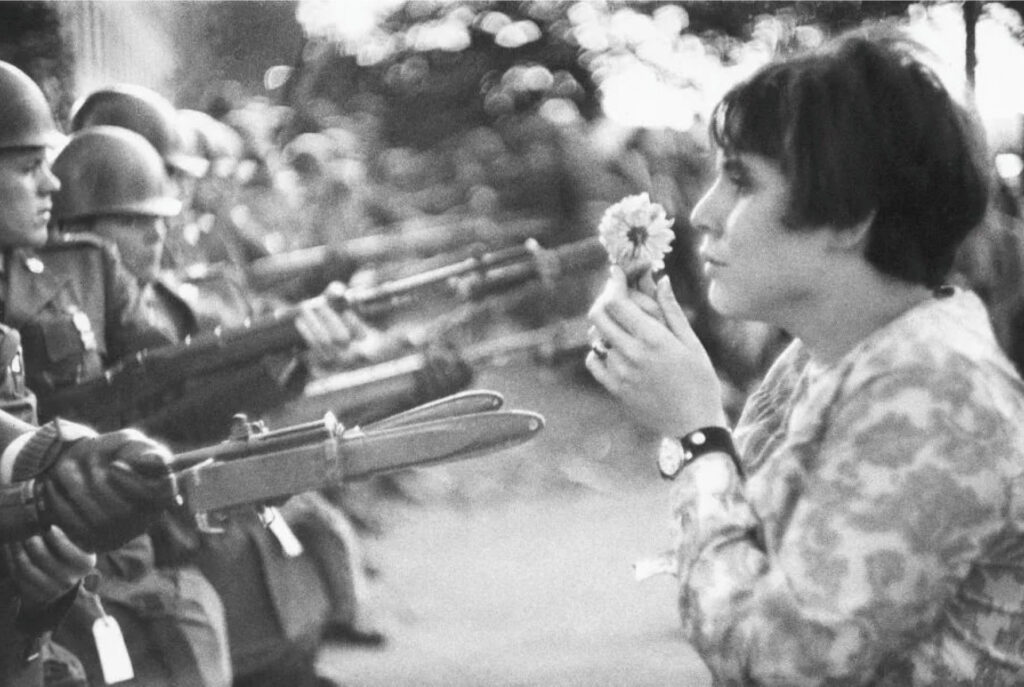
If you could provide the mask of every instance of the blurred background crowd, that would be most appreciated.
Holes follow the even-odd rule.
[[[531,237],[550,247],[593,234],[602,210],[626,194],[647,191],[674,216],[677,239],[669,264],[679,292],[727,378],[741,395],[776,349],[780,334],[716,319],[703,303],[692,235],[686,218],[711,169],[703,128],[709,109],[726,88],[777,52],[796,49],[866,20],[886,18],[909,25],[920,40],[934,49],[943,76],[974,103],[989,133],[1002,210],[964,253],[963,272],[991,302],[1001,336],[1011,350],[1019,291],[1017,204],[1020,184],[1024,94],[1005,88],[1006,78],[1024,66],[1019,3],[798,2],[395,2],[300,0],[269,2],[23,2],[0,4],[0,57],[20,66],[45,87],[60,121],[80,94],[117,82],[144,85],[167,96],[180,110],[190,148],[211,163],[197,184],[193,215],[167,253],[183,267],[205,261],[251,262],[257,258],[325,246],[353,259],[360,271],[478,239],[493,247],[522,240],[523,220]],[[554,310],[559,316],[585,309],[590,296],[586,289],[567,290]]]

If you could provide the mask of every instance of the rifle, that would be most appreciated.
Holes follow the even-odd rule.
[[[293,298],[314,295],[333,281],[346,281],[356,269],[363,266],[431,256],[471,244],[500,245],[524,241],[532,237],[549,234],[553,223],[548,220],[531,218],[497,221],[488,218],[470,217],[436,224],[397,229],[388,233],[355,238],[335,246],[315,246],[255,260],[243,269],[247,285],[259,292],[286,290]]]
[[[346,428],[327,412],[322,419],[271,431],[261,422],[250,422],[245,415],[236,415],[228,441],[175,455],[172,465],[176,493],[185,510],[198,516],[202,527],[207,513],[244,505],[265,503],[346,481],[364,479],[386,472],[468,459],[510,448],[532,439],[544,426],[544,417],[528,410],[500,410],[505,400],[497,392],[482,390],[456,394],[361,427]]]
[[[228,440],[175,455],[170,463],[170,488],[157,507],[181,507],[195,516],[200,527],[210,529],[207,513],[250,504],[262,504],[350,480],[364,479],[385,472],[474,458],[517,446],[533,438],[544,426],[544,417],[534,412],[519,410],[501,411],[504,400],[497,392],[482,390],[453,395],[362,427],[345,428],[329,413],[319,420],[271,431],[263,423],[251,422],[243,415],[235,416]],[[44,531],[53,524],[53,509],[46,505],[46,492],[35,479],[0,487],[0,542],[20,540]],[[271,525],[273,508],[263,505],[264,522]],[[0,557],[0,578],[5,574],[4,561]]]
[[[395,408],[411,405],[410,400],[419,398],[419,380],[430,365],[430,352],[425,350],[387,361],[337,373],[307,383],[301,396],[284,404],[269,415],[276,422],[295,422],[299,418],[312,417],[327,410],[348,421],[362,422],[386,414]],[[582,360],[582,352],[589,348],[587,333],[590,324],[582,316],[531,330],[517,332],[465,346],[459,352],[460,360],[473,370],[500,365],[516,359],[527,358],[548,366],[574,357]]]
[[[305,344],[294,324],[300,310],[297,306],[280,310],[275,316],[235,329],[218,329],[189,338],[179,344],[141,351],[119,362],[99,377],[77,385],[46,392],[37,390],[39,418],[44,422],[56,416],[86,422],[103,431],[117,429],[144,419],[174,399],[187,382],[208,379],[211,375],[252,365],[269,354],[301,351]],[[592,269],[607,262],[607,252],[595,237],[545,250],[534,241],[465,259],[452,264],[376,286],[348,290],[341,294],[325,295],[329,304],[337,310],[351,309],[367,320],[387,314],[440,290],[461,299],[475,299],[537,279],[550,283],[562,274]]]

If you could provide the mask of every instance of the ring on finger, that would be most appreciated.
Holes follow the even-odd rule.
[[[603,340],[599,339],[591,343],[591,350],[599,359],[604,360],[608,358],[608,346]]]

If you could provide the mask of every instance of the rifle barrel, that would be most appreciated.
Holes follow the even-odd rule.
[[[75,386],[38,394],[39,417],[44,421],[58,415],[91,423],[101,430],[117,429],[145,418],[155,405],[166,405],[167,395],[183,383],[252,363],[271,354],[300,350],[306,345],[294,324],[301,306],[280,310],[275,316],[238,328],[226,328],[200,334],[181,343],[143,351],[123,360],[100,377]],[[478,298],[496,291],[517,286],[532,279],[552,280],[561,274],[595,267],[608,259],[598,239],[586,239],[549,250],[541,249],[532,239],[525,244],[470,257],[452,264],[365,289],[353,289],[328,298],[330,305],[339,310],[349,308],[366,318],[395,310],[400,304],[426,295],[435,287],[443,287],[461,298]],[[470,287],[460,289],[459,279]]]
[[[574,350],[587,346],[586,330],[588,325],[583,318],[576,318],[536,329],[507,335],[467,346],[462,352],[462,359],[473,367],[523,353],[534,353],[543,356],[561,351]],[[360,390],[372,387],[375,393],[391,384],[404,389],[400,381],[424,370],[428,362],[426,355],[422,353],[415,353],[395,359],[338,373],[327,377],[309,382],[303,394],[308,398],[323,398],[344,392],[349,399]]]
[[[470,274],[459,286],[465,298],[478,300],[494,293],[508,290],[539,277],[541,281],[550,284],[562,275],[589,271],[608,264],[607,251],[596,236],[550,249],[544,249],[528,242],[519,260],[508,260],[476,275]]]
[[[432,255],[473,243],[489,245],[525,240],[533,236],[544,235],[551,230],[551,222],[545,219],[531,218],[497,221],[484,218],[462,219],[426,226],[396,230],[388,233],[355,238],[334,246],[323,245],[300,249],[255,260],[245,268],[248,284],[257,291],[271,290],[283,282],[323,268],[333,262],[350,262],[356,265],[367,265]]]
[[[255,454],[280,452],[318,442],[336,439],[340,426],[332,414],[328,413],[322,419],[267,432],[253,431],[259,423],[249,423],[244,416],[236,416],[236,425],[233,429],[233,436],[223,442],[179,453],[174,456],[171,465],[171,472],[179,472],[210,460],[227,461],[250,457]]]
[[[439,267],[364,289],[354,289],[345,294],[344,298],[348,305],[365,315],[370,315],[383,305],[390,304],[401,298],[423,291],[428,287],[437,286],[449,286],[451,280],[473,274],[486,275],[488,271],[519,262],[530,260],[533,254],[529,246],[521,245],[468,257],[451,264]]]

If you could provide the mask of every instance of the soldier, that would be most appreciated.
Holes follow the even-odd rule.
[[[80,581],[96,563],[92,551],[117,544],[139,534],[151,520],[149,504],[157,503],[156,494],[145,491],[141,500],[111,483],[106,468],[114,457],[124,464],[166,466],[167,451],[137,433],[119,432],[99,438],[85,428],[65,422],[52,423],[34,431],[35,400],[25,383],[25,364],[17,331],[0,325],[0,450],[0,491],[0,540],[6,545],[0,575],[0,683],[7,685],[42,685],[44,672],[71,684],[82,672],[75,658],[47,638],[77,593]],[[51,195],[59,186],[47,163],[47,148],[60,139],[43,95],[27,75],[9,64],[0,62],[0,207],[0,233],[6,245],[38,245],[45,240]],[[58,526],[45,531],[33,502],[46,496],[50,517]],[[9,303],[13,291],[4,289],[0,302]],[[3,266],[10,265],[5,252]]]
[[[344,564],[352,558],[354,542],[340,538],[337,526],[341,515],[314,497],[297,497],[282,509],[293,512],[298,537],[289,528],[289,517],[274,520],[269,533],[254,511],[235,514],[223,527],[224,531],[208,535],[179,520],[165,522],[157,541],[158,562],[169,566],[196,563],[215,586],[224,602],[236,684],[315,684],[315,656],[322,631],[331,617],[349,620],[354,612],[353,570]],[[181,203],[167,195],[163,166],[157,152],[141,135],[121,127],[95,126],[76,132],[54,162],[54,170],[63,183],[54,203],[53,219],[59,230],[89,231],[114,245],[132,270],[153,310],[159,311],[181,339],[199,332],[199,320],[169,282],[159,277],[165,221],[179,210]],[[348,340],[324,337],[324,332],[339,331],[348,326],[336,314],[326,317],[322,307],[311,306],[300,315],[301,331],[310,332],[311,344],[323,350]],[[188,442],[196,433],[183,430],[204,416],[219,416],[213,396],[195,398],[193,422],[162,424],[167,440]],[[235,385],[232,375],[252,382],[251,369],[226,371],[222,383],[203,380],[203,388],[217,390]],[[218,404],[233,413],[229,398]],[[226,421],[217,429],[222,437],[227,427]]]
[[[25,346],[25,371],[28,387],[42,395],[100,374],[106,365],[135,350],[172,341],[174,336],[147,319],[135,282],[124,270],[115,253],[95,238],[66,236],[56,241],[47,241],[52,196],[60,187],[51,170],[46,146],[59,135],[43,93],[22,71],[0,62],[0,120],[5,124],[1,143],[3,166],[0,184],[0,246],[2,322],[17,329]],[[105,557],[107,562],[117,561],[116,569],[100,561],[100,570],[105,574],[104,587],[109,587],[113,579],[127,575],[148,586],[149,598],[159,600],[162,608],[154,612],[180,645],[196,649],[194,685],[225,685],[230,679],[222,611],[216,593],[197,571],[157,572],[152,565],[152,548],[147,537],[139,537],[116,556]],[[79,639],[92,656],[104,650],[103,644],[92,642],[92,623],[105,617],[91,596],[84,592],[78,595],[66,622],[66,634]],[[136,671],[140,681],[151,676]]]
[[[86,428],[65,422],[57,424],[33,431],[35,396],[26,386],[18,331],[0,325],[0,444],[3,448],[0,466],[0,540],[4,548],[0,563],[0,658],[0,684],[11,686],[38,686],[57,683],[65,687],[87,684],[84,668],[73,654],[50,639],[52,630],[70,608],[84,578],[92,572],[97,560],[93,550],[125,541],[142,531],[152,519],[153,505],[161,502],[160,494],[170,494],[158,484],[152,489],[126,491],[104,475],[108,463],[101,455],[112,452],[123,464],[153,462],[159,479],[165,465],[166,451],[134,432],[120,432],[97,440]],[[38,515],[48,510],[56,524],[47,528]],[[49,507],[41,510],[34,504],[44,497]],[[146,498],[130,498],[139,492]],[[118,648],[108,644],[108,652]]]
[[[180,116],[170,101],[151,89],[132,84],[117,84],[88,93],[73,105],[69,128],[73,133],[87,127],[108,125],[124,127],[142,135],[150,142],[164,160],[174,196],[183,202],[183,211],[169,220],[167,265],[183,270],[192,265],[213,262],[227,262],[242,264],[267,254],[266,249],[238,231],[234,223],[223,219],[213,224],[203,220],[193,211],[192,202],[200,179],[209,172],[210,162],[196,150],[189,150],[189,139],[195,139],[194,121]]]

